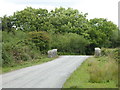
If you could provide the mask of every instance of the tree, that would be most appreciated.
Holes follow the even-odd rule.
[[[10,31],[21,30],[27,32],[35,31],[39,32],[40,31],[44,31],[53,34],[57,34],[74,33],[84,37],[86,39],[90,41],[90,44],[87,46],[85,47],[88,49],[89,53],[93,52],[94,48],[97,47],[117,47],[119,42],[117,38],[114,37],[117,32],[118,32],[118,28],[114,23],[103,18],[96,18],[88,20],[87,18],[86,18],[88,14],[86,13],[84,14],[75,9],[69,8],[66,9],[62,7],[53,9],[49,13],[47,9],[43,9],[39,8],[40,9],[35,9],[31,7],[28,7],[24,9],[25,10],[15,12],[14,15],[10,16],[9,17],[5,16],[2,18],[3,24],[3,30]],[[15,29],[11,27],[15,26]]]
[[[35,44],[41,52],[42,50],[44,54],[45,52],[47,52],[45,51],[49,49],[49,45],[50,39],[49,34],[46,32],[42,31],[36,32],[38,31],[32,31],[34,32],[29,32],[29,40],[33,42],[34,44],[35,42]]]
[[[36,9],[29,7],[25,8],[24,10],[15,12],[13,16],[7,17],[2,18],[5,20],[2,20],[9,23],[7,26],[6,22],[3,26],[3,27],[5,26],[6,30],[12,22],[12,25],[16,26],[16,30],[17,29],[24,31],[35,31],[33,30],[40,31],[46,31],[56,33],[63,33],[67,32],[76,33],[82,35],[84,32],[85,31],[89,29],[87,23],[88,23],[88,19],[87,21],[86,16],[88,14],[79,13],[79,11],[75,9],[75,10],[71,8],[66,9],[61,7],[59,8],[55,8],[55,10],[51,10],[49,13],[47,9],[43,9],[39,8],[40,9]]]
[[[88,33],[90,36],[90,38],[91,42],[95,44],[95,46],[102,47],[113,47],[111,46],[112,40],[113,32],[118,30],[117,26],[110,21],[106,20],[108,19],[100,18],[96,18],[92,19],[89,21],[91,28],[88,32]]]

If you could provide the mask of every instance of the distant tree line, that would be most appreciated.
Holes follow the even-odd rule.
[[[88,20],[87,18],[86,18],[88,14],[86,13],[84,14],[79,12],[78,10],[70,8],[66,9],[62,7],[58,8],[54,8],[56,9],[50,11],[49,13],[47,9],[38,8],[40,9],[35,9],[31,7],[28,7],[24,9],[25,10],[15,12],[12,16],[6,16],[6,15],[2,17],[2,30],[9,33],[13,33],[14,36],[16,31],[22,31],[26,33],[30,36],[29,39],[30,40],[35,43],[38,48],[39,46],[39,50],[42,51],[47,50],[52,48],[56,48],[61,52],[73,53],[84,54],[92,54],[94,50],[95,47],[100,47],[113,48],[118,47],[120,43],[120,39],[118,34],[119,32],[117,25],[116,26],[113,22],[106,20],[108,19],[100,18],[96,18]],[[84,48],[79,48],[82,47]],[[73,36],[73,40],[72,38]]]

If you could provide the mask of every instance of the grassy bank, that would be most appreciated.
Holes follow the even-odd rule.
[[[47,51],[50,49],[43,47],[46,49],[42,50],[44,48],[41,46],[45,46],[43,42],[41,42],[45,40],[42,40],[37,43],[37,44],[30,39],[33,39],[33,37],[30,37],[28,32],[24,32],[19,30],[18,31],[10,32],[9,33],[5,31],[0,32],[1,34],[2,32],[2,58],[0,64],[1,66],[2,64],[2,72],[0,72],[0,73],[4,73],[15,70],[30,66],[36,65],[39,64],[50,61],[54,59],[56,58],[47,58]],[[45,37],[43,38],[47,37],[47,35],[42,37]],[[40,34],[39,36],[42,34],[38,33]],[[40,40],[39,38],[38,40]],[[43,44],[40,44],[41,43]],[[41,45],[38,45],[39,44]]]
[[[11,71],[16,70],[27,67],[35,65],[38,65],[52,60],[56,58],[51,58],[43,57],[45,58],[35,60],[27,61],[22,61],[18,63],[13,66],[7,66],[2,68],[2,73],[10,72]]]
[[[117,62],[115,58],[111,57],[111,55],[106,55],[108,56],[103,55],[102,57],[93,57],[89,58],[75,71],[72,74],[67,80],[64,84],[63,88],[117,88],[118,82],[118,67]]]

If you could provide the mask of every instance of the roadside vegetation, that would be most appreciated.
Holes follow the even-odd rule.
[[[2,34],[3,34],[3,38],[2,41],[3,39],[2,50],[2,60],[3,58],[2,65],[2,72],[0,73],[3,73],[19,69],[30,66],[39,64],[50,61],[56,58],[57,57],[53,58],[48,58],[46,54],[43,53],[45,52],[40,52],[40,47],[36,47],[36,44],[38,45],[38,43],[34,43],[31,40],[31,36],[28,36],[30,35],[25,33],[25,32],[20,31],[16,31],[14,36],[13,33],[8,33],[3,31]]]
[[[100,57],[91,57],[89,58],[75,71],[72,74],[67,80],[64,85],[63,88],[117,88],[118,86],[118,63],[120,59],[120,57],[118,55],[118,50],[119,50],[118,48],[114,49],[107,49],[103,48],[102,51],[102,56]]]
[[[78,55],[93,55],[94,53],[94,49],[95,47],[114,48],[118,47],[120,44],[120,38],[118,34],[119,33],[118,28],[113,22],[103,18],[96,18],[88,20],[87,17],[88,13],[80,13],[78,10],[70,8],[65,9],[64,7],[56,8],[48,12],[47,8],[46,10],[41,8],[37,9],[30,7],[28,7],[23,10],[15,12],[13,15],[9,16],[4,15],[6,16],[1,17],[2,23],[2,27],[0,27],[2,30],[0,33],[2,33],[2,52],[2,57],[1,61],[3,70],[3,72],[5,72],[9,71],[8,68],[12,68],[17,66],[20,67],[26,62],[31,64],[31,62],[43,61],[47,59],[47,51],[51,49],[58,49],[58,54],[61,55],[69,54],[70,56],[71,54]]]
[[[18,63],[14,64],[16,65],[10,66],[6,66],[2,68],[2,72],[0,72],[0,74],[3,73],[9,72],[12,71],[19,69],[26,68],[24,67],[29,67],[35,65],[43,64],[44,63],[52,60],[57,58],[58,57],[51,58],[47,58],[47,56],[45,56],[40,59],[36,59],[28,61],[22,61]]]

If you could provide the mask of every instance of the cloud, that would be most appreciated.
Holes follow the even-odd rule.
[[[1,0],[0,3],[0,16],[2,16],[6,14],[8,15],[12,15],[13,13],[14,12],[18,10],[20,10],[24,9],[25,5],[17,5],[13,3],[7,3],[3,0]]]
[[[29,4],[27,3],[36,4],[48,4],[55,3],[53,4],[58,3],[58,4],[61,3],[69,3],[67,4],[73,3],[71,4],[75,3],[77,3],[75,2],[79,0],[5,0],[4,2],[8,3],[21,4]]]
[[[78,4],[74,5],[73,8],[75,8],[79,10],[81,12],[88,13],[88,19],[97,18],[107,18],[107,19],[112,21],[116,24],[118,24],[118,6],[117,8],[118,4],[118,1],[120,0],[80,0]]]
[[[54,9],[55,7],[55,6],[40,4],[35,4],[29,3],[25,4],[27,3],[22,4],[18,4],[11,2],[12,3],[6,2],[3,0],[1,0],[0,5],[0,16],[2,16],[6,14],[7,15],[13,15],[13,12],[19,11],[24,9],[25,8],[31,6],[29,7],[38,8],[44,8],[50,10]],[[15,0],[11,0],[13,1]]]
[[[68,0],[65,2],[62,0],[1,0],[0,3],[0,16],[2,16],[6,14],[7,15],[12,15],[13,13],[14,12],[22,10],[25,8],[30,6],[34,8],[44,8],[50,10],[54,9],[54,8],[62,6],[67,7],[67,5],[72,5],[69,3],[73,0]]]

